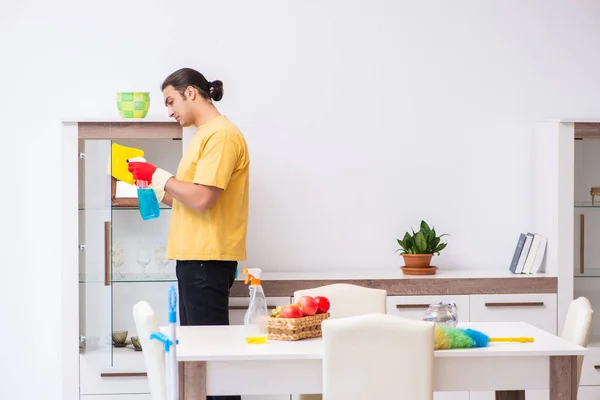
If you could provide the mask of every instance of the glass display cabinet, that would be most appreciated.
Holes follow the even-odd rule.
[[[151,400],[142,349],[136,346],[136,330],[132,312],[133,306],[140,300],[148,301],[156,312],[159,325],[168,325],[168,286],[176,281],[174,261],[166,260],[165,253],[171,209],[161,203],[160,217],[150,220],[143,220],[139,211],[135,186],[113,179],[111,172],[111,148],[114,143],[124,146],[143,150],[145,158],[152,163],[174,173],[189,140],[196,132],[196,128],[182,128],[175,122],[144,120],[111,122],[77,122],[78,153],[79,293],[79,380],[80,400]],[[230,324],[243,324],[243,318],[248,306],[248,297],[231,297],[230,302]],[[290,395],[276,396],[244,396],[242,400],[290,400]],[[288,297],[269,297],[269,308],[287,304],[292,300]]]
[[[595,310],[600,303],[600,293],[598,289],[600,282],[600,249],[598,245],[600,238],[600,123],[581,123],[575,125],[574,162],[574,254],[573,262],[574,270],[574,297],[584,296],[590,300]],[[595,318],[592,333],[591,344],[595,347],[600,346],[600,319]]]
[[[183,149],[183,129],[175,122],[136,122],[127,123],[78,123],[79,153],[79,302],[80,358],[80,395],[149,393],[141,349],[135,340],[136,330],[132,315],[133,305],[140,300],[148,300],[155,306],[160,322],[166,324],[166,295],[169,283],[175,282],[174,262],[166,261],[165,252],[171,208],[161,204],[160,217],[150,220],[142,220],[137,203],[137,190],[135,186],[114,179],[111,174],[111,150],[113,143],[143,150],[145,159],[175,174]]]

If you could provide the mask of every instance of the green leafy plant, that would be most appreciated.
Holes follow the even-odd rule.
[[[401,254],[435,254],[439,255],[440,251],[444,249],[447,245],[447,243],[440,243],[441,237],[449,235],[447,234],[437,235],[433,226],[431,229],[425,221],[421,221],[420,225],[420,229],[417,233],[411,228],[412,235],[408,232],[406,232],[402,240],[397,239],[398,244],[400,245],[400,249],[396,250],[396,252],[401,251]]]

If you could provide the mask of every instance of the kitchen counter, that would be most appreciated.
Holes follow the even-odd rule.
[[[436,275],[422,276],[404,275],[399,268],[386,269],[323,271],[283,272],[263,272],[261,279],[266,296],[273,297],[283,297],[292,296],[295,290],[312,288],[337,283],[347,283],[372,288],[385,289],[389,295],[432,295],[455,294],[510,294],[533,293],[557,293],[557,277],[544,274],[514,274],[506,270],[452,269],[439,269]],[[248,287],[243,283],[244,277],[241,272],[231,291],[231,297],[248,297]]]

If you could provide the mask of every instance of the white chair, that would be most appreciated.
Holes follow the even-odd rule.
[[[378,313],[385,314],[387,310],[386,305],[387,294],[386,290],[369,288],[350,284],[339,283],[314,288],[295,291],[294,296],[295,300],[304,295],[313,296],[326,296],[330,301],[331,307],[329,312],[331,319],[368,314],[374,314]]]
[[[323,400],[405,399],[416,400],[433,400],[434,339],[434,324],[430,322],[406,319],[386,314],[373,314],[324,321],[322,325],[323,335]]]
[[[330,311],[330,319],[342,318],[367,314],[385,314],[387,310],[386,302],[387,298],[387,290],[368,288],[350,284],[339,283],[322,286],[314,288],[295,291],[293,296],[296,300],[300,297],[305,295],[312,296],[326,296],[330,301],[331,306]],[[322,400],[322,394],[301,394],[298,400]]]
[[[164,346],[160,341],[154,340],[150,340],[151,333],[159,331],[158,322],[153,309],[147,301],[140,301],[133,306],[133,315],[136,328],[142,348],[152,400],[167,400],[166,368]]]
[[[587,348],[591,333],[591,327],[593,319],[593,310],[588,299],[584,297],[579,297],[571,302],[567,314],[561,335],[561,337],[577,345]],[[578,356],[577,375],[577,382],[579,385],[583,360],[583,356]]]

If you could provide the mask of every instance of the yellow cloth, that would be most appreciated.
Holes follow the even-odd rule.
[[[111,155],[107,169],[108,169],[107,173],[111,175],[116,179],[127,183],[133,185],[135,181],[132,174],[128,170],[128,166],[127,159],[138,157],[144,157],[144,151],[139,149],[124,146],[113,142],[111,148]]]
[[[204,212],[199,212],[173,199],[172,212],[168,240],[167,258],[177,260],[219,260],[242,261],[246,259],[246,239],[248,219],[249,195],[249,166],[250,160],[247,144],[240,130],[224,116],[218,116],[198,128],[180,162],[175,178],[182,181],[218,187],[224,189],[211,209]]]

